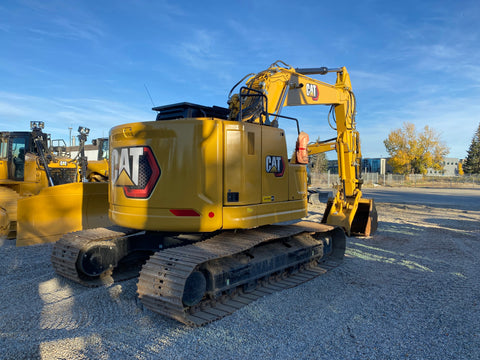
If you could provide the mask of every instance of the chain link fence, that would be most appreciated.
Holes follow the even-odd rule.
[[[378,173],[362,173],[363,186],[372,186],[379,185],[396,187],[397,186],[415,186],[464,188],[471,188],[480,187],[480,175],[446,176],[427,176],[419,174],[406,175],[394,174],[386,174],[382,175]],[[337,174],[325,173],[311,173],[311,185],[318,187],[331,187],[339,184],[339,178]]]

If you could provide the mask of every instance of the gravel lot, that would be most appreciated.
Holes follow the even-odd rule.
[[[99,288],[86,288],[55,276],[50,263],[51,244],[17,248],[11,240],[0,241],[0,359],[7,359],[270,359],[480,359],[480,199],[478,191],[476,206],[467,208],[437,201],[429,204],[377,202],[379,229],[374,236],[367,238],[348,238],[346,257],[341,266],[305,284],[260,299],[230,316],[201,328],[190,328],[142,308],[136,303],[136,279]],[[324,206],[311,206],[309,218],[320,221]],[[449,192],[438,191],[437,196],[449,197]]]

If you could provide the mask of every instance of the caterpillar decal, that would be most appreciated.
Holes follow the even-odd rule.
[[[161,172],[153,153],[150,147],[146,146],[134,147],[117,148],[113,149],[111,156],[112,185],[122,187],[126,196],[136,198],[148,198],[153,190],[157,181],[160,176]]]
[[[276,177],[282,177],[284,174],[285,168],[285,164],[282,156],[274,156],[268,155],[270,156],[266,156],[266,166],[265,168],[267,173],[274,173]]]
[[[310,97],[315,101],[317,101],[319,97],[319,93],[318,88],[316,84],[311,84],[307,83],[306,86],[306,95]]]

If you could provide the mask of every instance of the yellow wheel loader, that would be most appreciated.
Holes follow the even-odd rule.
[[[98,138],[93,140],[92,143],[97,149],[97,156],[96,160],[88,160],[87,167],[87,173],[86,175],[89,182],[104,182],[108,181],[109,173],[109,141],[108,137],[106,138]]]
[[[72,158],[78,158],[82,156],[80,151],[84,150],[84,155],[87,159],[86,178],[89,182],[104,182],[108,181],[109,171],[109,166],[108,162],[109,156],[109,147],[108,136],[103,138],[97,138],[92,140],[92,144],[85,145],[84,143],[77,146],[71,146],[65,149]]]
[[[153,108],[158,112],[156,120],[115,126],[110,132],[109,216],[116,226],[82,231],[66,235],[55,244],[52,254],[52,264],[58,274],[87,286],[97,286],[109,281],[131,277],[135,266],[142,266],[136,290],[145,307],[189,325],[199,326],[227,315],[264,295],[305,282],[337,265],[344,255],[346,237],[344,232],[368,235],[376,229],[376,213],[373,201],[362,199],[358,169],[359,141],[354,122],[355,102],[346,68],[296,69],[277,61],[266,70],[250,76],[235,95],[230,96],[228,108],[181,103]],[[301,133],[298,120],[279,114],[284,105],[330,105],[336,116],[336,144],[343,186],[331,202],[323,223],[301,221],[307,214],[306,135]],[[299,138],[296,155],[289,160],[287,152],[286,134],[279,123],[296,122]],[[331,71],[337,72],[337,82],[332,86],[306,75],[323,74]]]
[[[81,171],[78,163],[64,154],[53,151],[49,134],[43,133],[43,122],[31,122],[32,132],[0,132],[0,235],[4,238],[16,238],[16,246],[22,246],[56,241],[65,233],[92,227],[109,226],[107,201],[108,188],[106,183],[98,185],[90,184],[80,181]]]

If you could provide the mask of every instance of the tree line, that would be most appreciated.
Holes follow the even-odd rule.
[[[424,127],[423,131],[417,132],[414,124],[405,121],[402,128],[391,131],[388,136],[384,141],[385,146],[390,158],[389,163],[392,167],[394,173],[405,174],[426,174],[428,169],[440,170],[443,169],[444,159],[450,150],[445,143],[440,139],[440,135],[433,129],[428,126]],[[464,173],[469,174],[480,174],[480,123],[477,130],[474,135],[470,146],[467,152],[467,156],[461,164],[459,170],[460,176]],[[323,152],[310,157],[310,166],[313,172],[325,172],[328,167],[328,162]]]
[[[444,142],[440,139],[440,135],[433,129],[426,125],[422,132],[417,132],[414,124],[405,122],[402,128],[393,130],[383,142],[390,157],[389,163],[392,167],[395,173],[406,174],[426,174],[429,167],[435,170],[442,170],[444,163],[443,159],[448,154],[449,149]],[[476,174],[480,173],[480,124],[474,136],[465,160],[462,164],[461,169],[464,173],[472,174]]]

